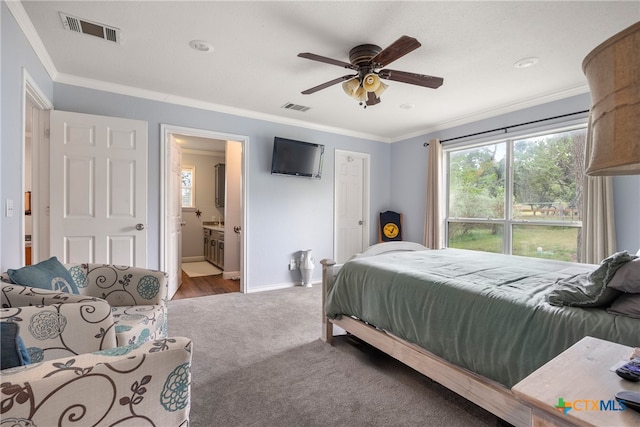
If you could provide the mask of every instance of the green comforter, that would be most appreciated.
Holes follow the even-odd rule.
[[[631,346],[640,346],[640,320],[610,314],[601,308],[554,307],[545,301],[545,294],[551,290],[556,280],[595,270],[598,266],[453,249],[411,252],[399,252],[348,261],[340,270],[328,295],[326,313],[331,319],[343,315],[353,316],[420,346],[454,364],[501,383],[509,388],[585,336],[591,336]]]

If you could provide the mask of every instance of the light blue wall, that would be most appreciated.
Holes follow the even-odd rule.
[[[616,229],[618,250],[626,250],[632,253],[636,253],[640,248],[640,176],[620,176],[613,178],[614,192]]]
[[[391,155],[391,204],[393,208],[403,213],[403,223],[406,240],[423,243],[425,207],[425,193],[427,154],[427,148],[422,145],[435,137],[443,140],[513,125],[572,113],[590,109],[590,94],[584,94],[534,107],[447,129],[392,144]],[[640,248],[640,176],[613,177],[615,219],[618,250],[627,250],[634,253]]]
[[[4,1],[0,5],[0,47],[1,66],[0,89],[0,160],[0,268],[5,272],[7,268],[19,266],[23,240],[20,213],[22,196],[23,134],[23,69],[27,71],[42,92],[51,101],[53,97],[53,83],[11,14]],[[14,217],[6,217],[5,206],[8,199],[14,200]]]

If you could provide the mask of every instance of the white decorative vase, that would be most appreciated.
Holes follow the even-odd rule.
[[[312,286],[311,282],[313,274],[314,267],[314,259],[311,255],[312,249],[302,251],[300,259],[299,266],[302,277],[302,285],[308,287]]]

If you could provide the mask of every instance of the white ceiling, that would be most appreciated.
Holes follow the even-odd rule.
[[[523,1],[441,1],[339,2],[283,1],[21,1],[27,15],[16,17],[56,81],[281,122],[327,130],[389,142],[589,91],[581,66],[584,57],[602,41],[640,20],[640,1]],[[402,35],[416,37],[423,46],[391,64],[387,68],[444,77],[444,85],[436,90],[390,81],[380,104],[364,109],[343,92],[340,83],[311,95],[301,95],[301,91],[349,73],[339,67],[296,57],[299,52],[310,52],[348,62],[348,51],[357,44],[372,43],[384,48]],[[58,11],[121,29],[121,45],[64,30]],[[211,53],[197,52],[188,46],[193,39],[207,40],[215,47]],[[537,65],[527,68],[514,68],[515,61],[532,56],[540,58]],[[280,108],[288,102],[311,107],[306,113]],[[400,108],[412,103],[413,109]]]

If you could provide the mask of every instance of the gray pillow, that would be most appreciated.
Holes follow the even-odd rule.
[[[625,264],[618,269],[613,277],[609,282],[607,286],[627,293],[640,294],[640,257],[634,260]]]
[[[640,319],[640,293],[636,294],[627,293],[622,295],[614,301],[607,311],[612,314],[627,316],[628,317]]]
[[[616,289],[608,287],[607,285],[618,269],[625,264],[637,258],[635,255],[630,255],[627,251],[622,251],[614,254],[603,260],[598,268],[590,273],[586,273],[563,279],[557,280],[551,292],[545,297],[550,304],[560,306],[564,305],[568,306],[585,307],[601,307],[610,305],[614,300],[620,296],[622,292]]]

